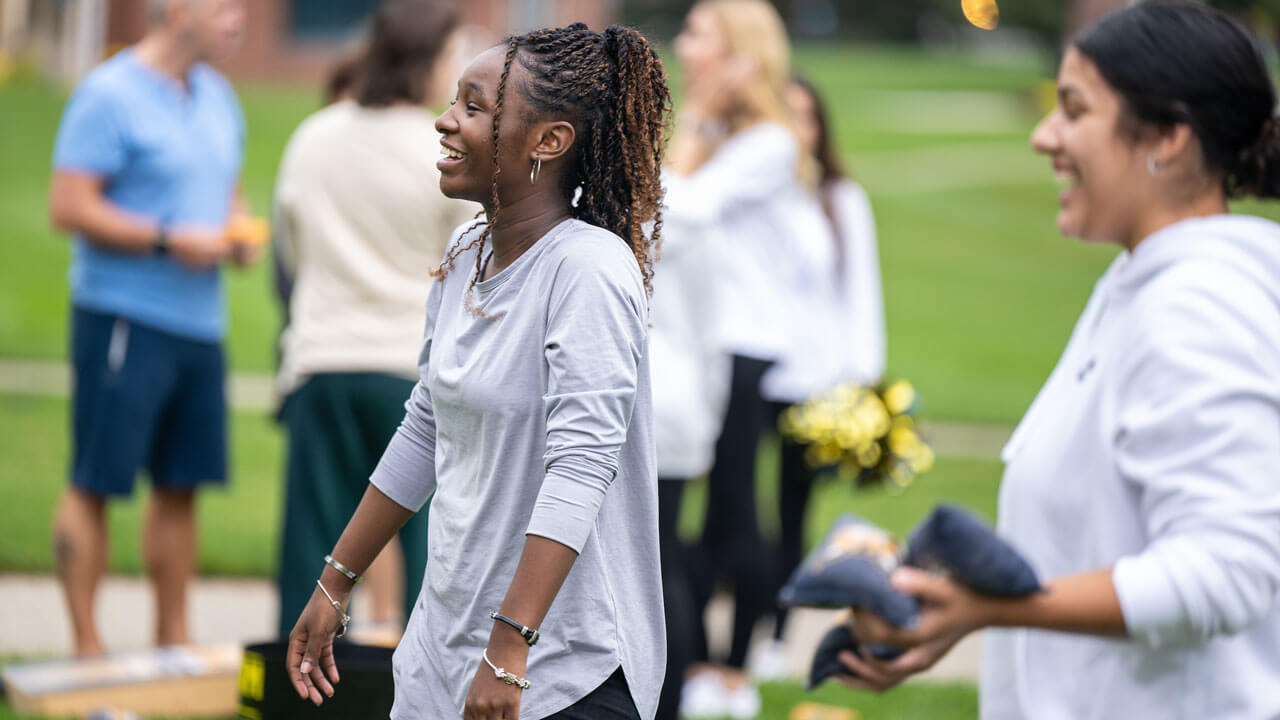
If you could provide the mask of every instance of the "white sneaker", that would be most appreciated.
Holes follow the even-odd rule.
[[[757,644],[753,651],[749,665],[751,676],[762,681],[775,681],[788,678],[794,675],[789,664],[785,644],[781,641],[771,639]]]
[[[760,714],[762,707],[761,696],[758,689],[753,684],[745,684],[736,689],[727,691],[727,714],[735,720],[751,720]]]
[[[681,717],[696,720],[711,718],[719,718],[729,714],[728,704],[729,696],[718,675],[713,672],[702,672],[685,681],[681,691],[680,708]]]

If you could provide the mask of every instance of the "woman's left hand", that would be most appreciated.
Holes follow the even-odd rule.
[[[523,691],[520,687],[508,684],[495,676],[495,672],[482,658],[467,695],[463,714],[464,720],[517,720]],[[490,660],[501,669],[522,678],[526,677],[528,645],[514,643],[501,646],[491,640],[487,653]]]
[[[910,567],[900,567],[891,575],[891,585],[900,592],[916,597],[920,602],[918,622],[911,628],[896,627],[867,611],[856,611],[851,622],[854,635],[862,642],[904,648],[909,648],[954,638],[951,643],[986,624],[990,600],[970,591],[949,578]]]
[[[839,674],[833,677],[849,687],[874,692],[883,692],[892,688],[914,675],[928,670],[950,651],[950,650],[964,635],[956,635],[929,641],[906,650],[903,654],[891,660],[881,661],[864,648],[862,656],[847,650],[839,653],[838,660],[850,671],[849,675]]]

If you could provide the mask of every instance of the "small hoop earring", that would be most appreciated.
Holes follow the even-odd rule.
[[[530,176],[530,181],[531,185],[535,185],[540,174],[542,162],[541,157],[537,157],[533,160]]]
[[[1155,158],[1154,154],[1149,154],[1146,159],[1147,170],[1152,177],[1157,177],[1162,172],[1162,168],[1160,168]]]

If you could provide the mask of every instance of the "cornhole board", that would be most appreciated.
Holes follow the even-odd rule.
[[[244,650],[238,643],[207,646],[153,649],[115,654],[102,658],[46,661],[7,666],[2,673],[9,702],[21,713],[51,716],[83,716],[94,710],[106,708],[125,709],[144,715],[195,717],[224,717],[236,714],[239,702],[239,673]]]

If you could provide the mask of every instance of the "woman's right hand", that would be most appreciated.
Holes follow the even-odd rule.
[[[709,73],[700,87],[691,90],[691,98],[701,112],[708,116],[720,118],[738,109],[746,100],[748,89],[756,82],[760,72],[759,64],[753,59],[742,56],[735,56],[725,60],[713,73]]]
[[[290,679],[299,695],[319,706],[326,697],[332,697],[339,678],[333,651],[334,635],[341,623],[339,613],[317,587],[290,634],[286,659],[286,666]],[[347,593],[335,594],[335,599],[345,606],[347,599]]]

